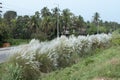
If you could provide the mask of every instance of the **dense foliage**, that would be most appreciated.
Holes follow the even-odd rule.
[[[8,11],[2,16],[4,17],[0,17],[0,44],[4,42],[8,42],[10,38],[11,39],[25,39],[29,40],[30,39],[35,38],[39,39],[43,41],[44,40],[49,40],[53,39],[57,37],[57,33],[59,36],[63,35],[67,35],[67,36],[72,34],[76,35],[76,36],[81,34],[82,35],[90,34],[103,33],[103,32],[106,33],[112,32],[112,31],[117,29],[120,28],[120,26],[119,24],[115,22],[111,22],[105,21],[100,20],[100,14],[96,12],[93,17],[93,19],[94,20],[85,22],[82,16],[78,15],[79,16],[74,15],[69,9],[65,9],[61,10],[58,8],[57,7],[51,10],[50,10],[46,7],[45,7],[40,11],[35,12],[35,14],[31,16],[26,15],[22,16],[16,15],[18,14],[14,11]],[[57,32],[57,24],[59,27],[59,32]]]

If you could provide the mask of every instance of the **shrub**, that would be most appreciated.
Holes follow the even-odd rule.
[[[120,33],[119,32],[120,30],[116,30],[118,31],[113,32],[112,39],[111,41],[113,45],[120,45]]]
[[[120,38],[116,38],[112,39],[112,44],[115,45],[120,45]]]
[[[97,27],[95,25],[91,25],[91,27],[87,30],[87,34],[91,34],[89,35],[93,34],[96,34],[97,32]]]
[[[90,51],[95,50],[97,48],[106,47],[109,43],[111,39],[111,35],[103,34],[98,34],[96,35],[80,36],[76,37],[72,35],[73,36],[68,37],[64,36],[61,36],[61,37],[48,42],[40,42],[37,40],[33,39],[29,44],[25,45],[18,46],[18,47],[14,49],[16,50],[12,50],[11,53],[13,53],[12,57],[10,59],[10,63],[18,64],[18,65],[22,66],[23,74],[23,78],[27,80],[36,80],[40,74],[42,72],[46,73],[57,69],[64,68],[68,66],[70,66],[75,63],[82,57],[88,55],[89,55]]]
[[[99,33],[107,33],[107,30],[105,26],[99,26]]]

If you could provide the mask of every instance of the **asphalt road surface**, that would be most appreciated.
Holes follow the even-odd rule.
[[[0,48],[0,63],[1,63],[7,60],[10,54],[10,50],[13,48],[10,47],[8,48]]]
[[[19,46],[10,47],[4,48],[0,48],[0,63],[2,63],[6,61],[12,54],[12,52],[10,51],[14,50],[18,50],[24,47],[27,47],[29,45],[21,45]]]

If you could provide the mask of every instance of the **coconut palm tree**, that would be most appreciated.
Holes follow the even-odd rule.
[[[93,22],[97,25],[99,21],[100,16],[98,12],[96,12],[93,17]]]
[[[71,18],[72,14],[69,9],[64,9],[62,12],[63,26],[64,24],[65,28],[69,27],[71,22]]]
[[[50,16],[51,14],[51,13],[47,7],[44,7],[41,11],[41,15],[43,18],[47,16]]]
[[[72,22],[71,18],[73,14],[71,13],[69,9],[64,9],[62,12],[61,16],[62,20],[62,25],[63,29],[62,34],[64,34],[67,35],[65,34],[69,35],[70,33],[70,29],[72,26]]]
[[[99,33],[99,20],[100,16],[98,12],[96,12],[93,17],[93,22],[97,27],[97,33]]]
[[[57,36],[58,38],[60,34],[59,35],[60,31],[60,25],[59,27],[60,23],[59,24],[60,20],[60,12],[59,14],[60,10],[58,7],[54,7],[56,8],[52,9],[53,13],[52,14],[53,18],[53,22],[54,26],[57,26],[53,29],[56,30]]]

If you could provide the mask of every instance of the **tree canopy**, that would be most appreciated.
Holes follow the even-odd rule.
[[[66,33],[70,35],[75,34],[73,35],[77,35],[75,36],[79,35],[96,34],[97,32],[97,27],[99,23],[99,33],[105,32],[103,33],[108,33],[119,28],[120,28],[120,24],[119,24],[116,22],[111,22],[100,20],[100,14],[97,12],[96,11],[94,15],[93,13],[93,21],[89,21],[85,22],[83,17],[80,15],[77,16],[72,13],[69,9],[65,9],[61,10],[60,9],[56,7],[52,9],[51,10],[46,7],[45,7],[40,10],[41,11],[36,11],[34,15],[30,16],[29,15],[19,16],[16,11],[7,11],[0,19],[0,43],[8,40],[12,38],[13,39],[29,39],[36,38],[42,40],[50,40],[57,37],[57,25],[59,28],[59,36],[62,35],[66,35]]]

